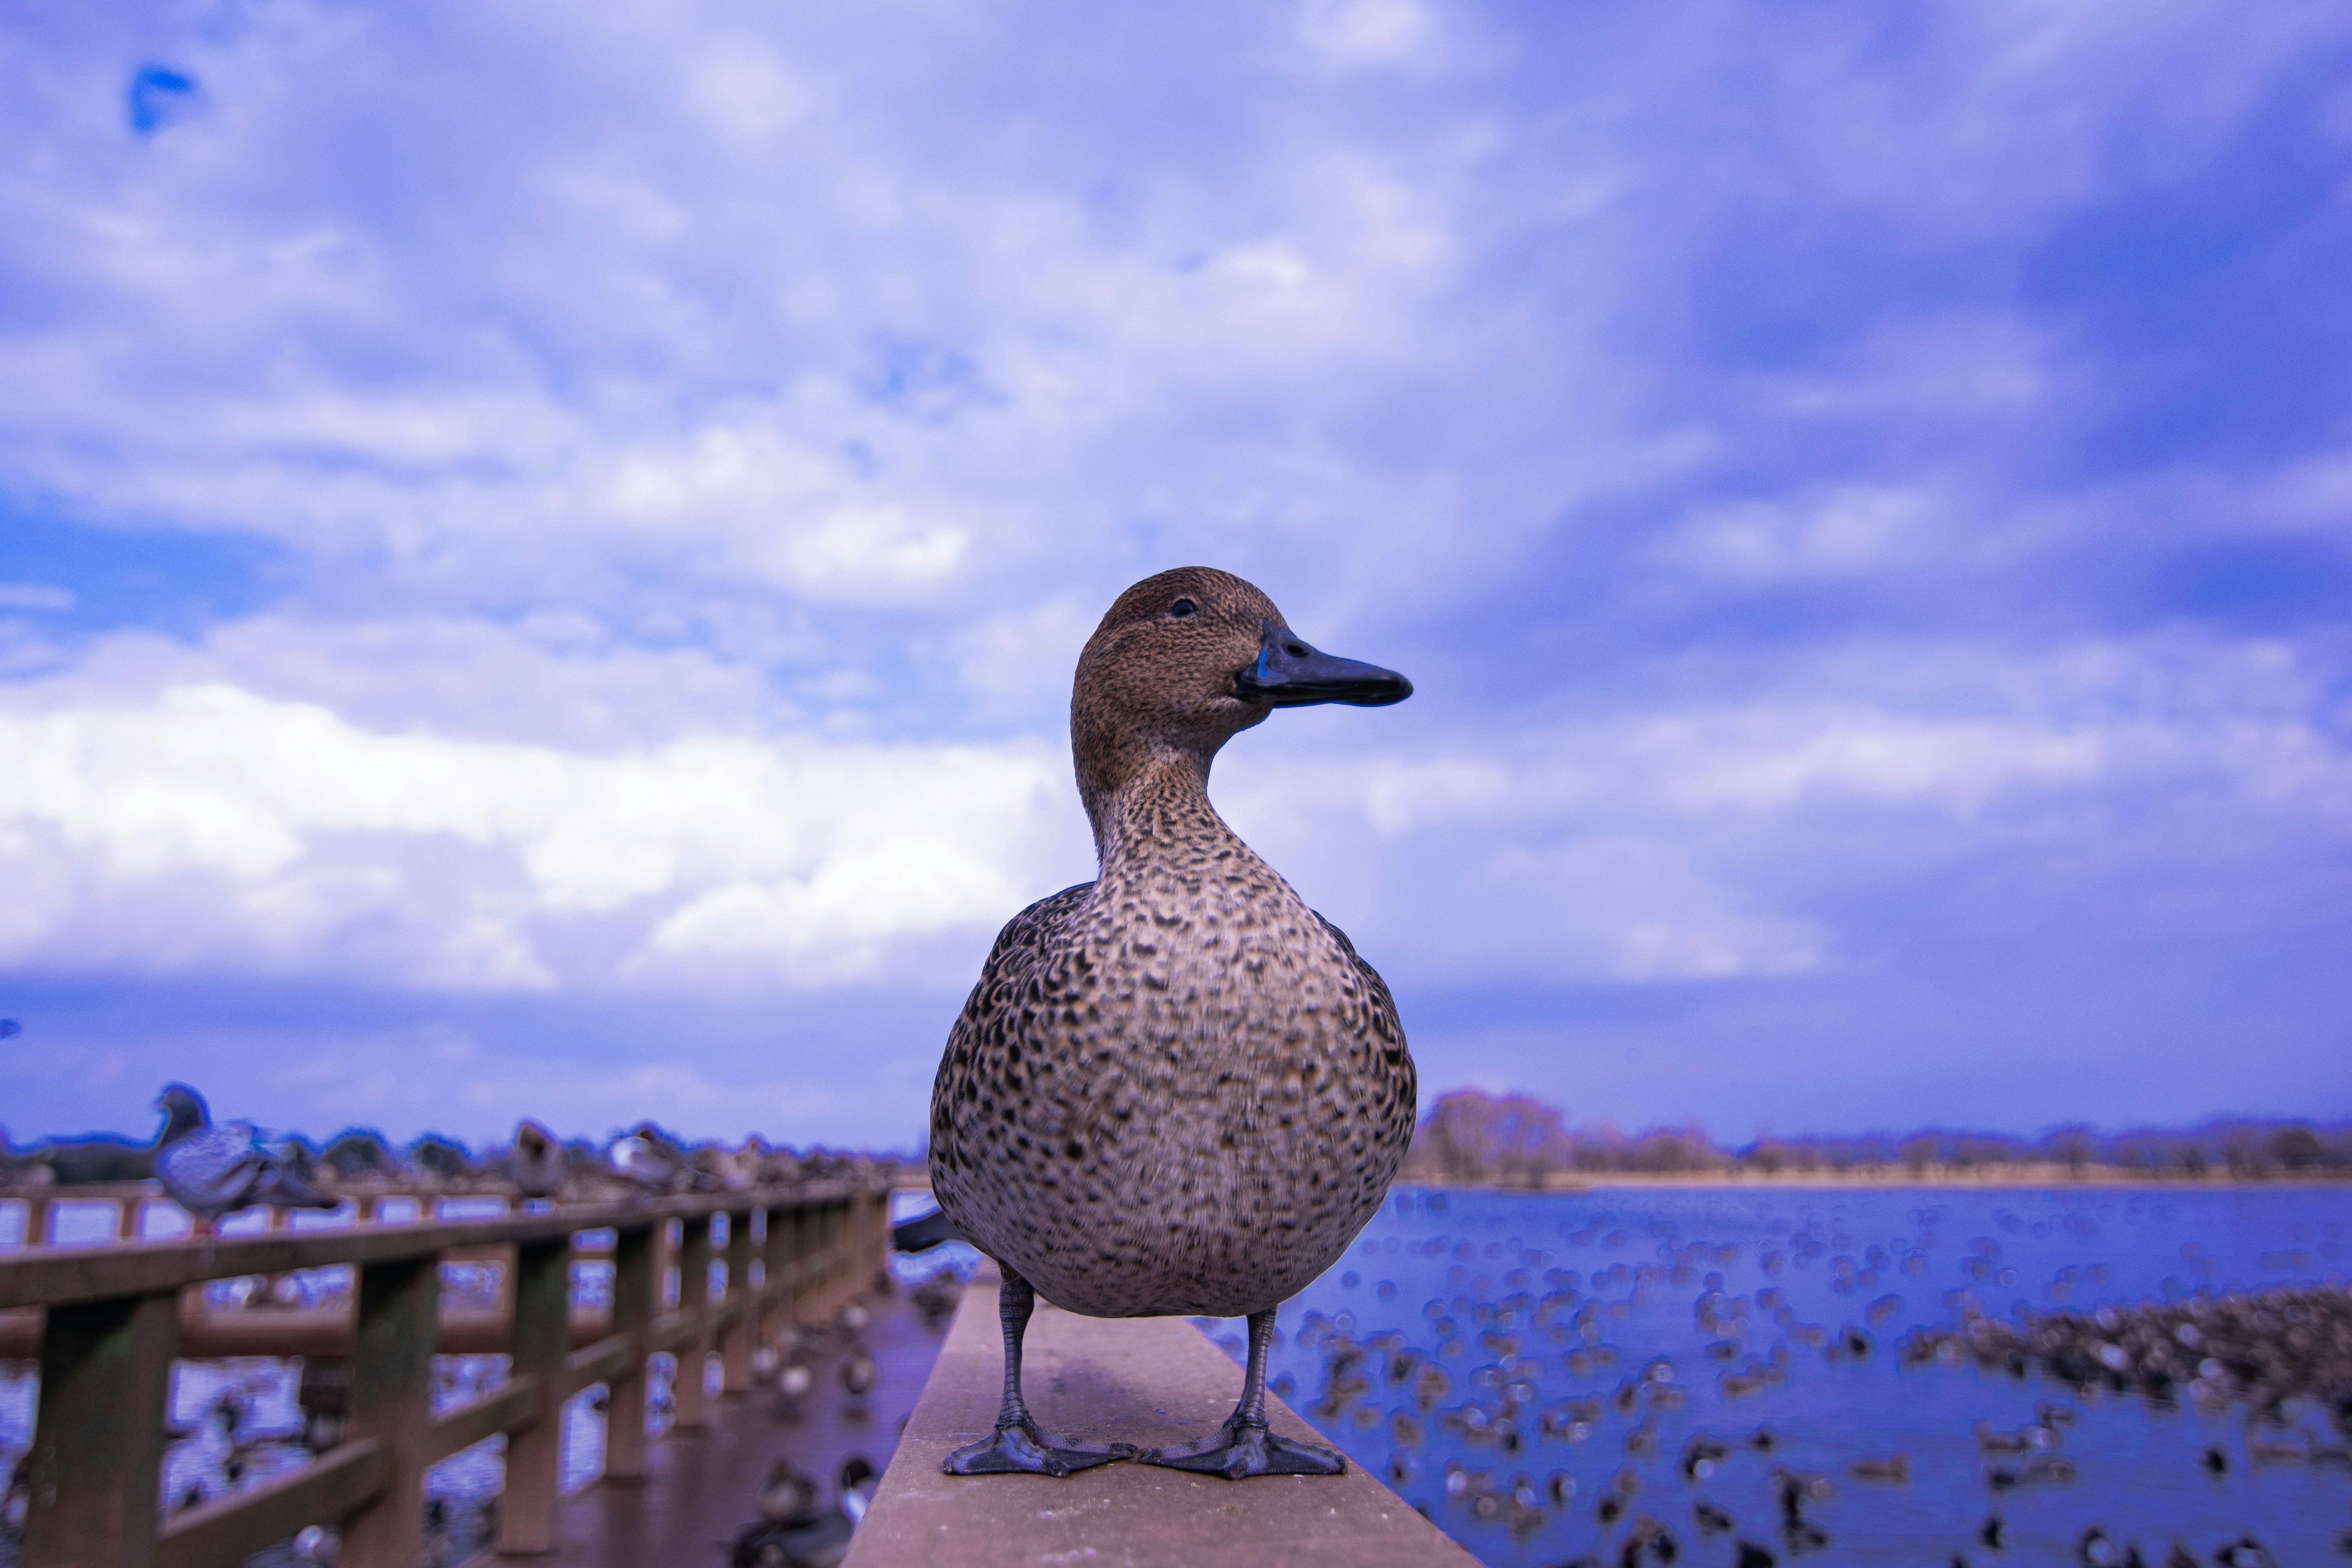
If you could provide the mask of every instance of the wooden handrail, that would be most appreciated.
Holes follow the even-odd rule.
[[[562,1409],[571,1395],[595,1383],[608,1385],[607,1474],[643,1473],[646,1358],[678,1352],[681,1416],[696,1413],[709,1356],[719,1355],[725,1392],[742,1393],[752,1351],[786,1318],[830,1312],[887,1263],[888,1184],[881,1179],[824,1182],[497,1216],[70,1248],[39,1247],[0,1258],[0,1309],[40,1309],[0,1321],[0,1347],[37,1350],[41,1366],[23,1568],[108,1562],[133,1568],[225,1568],[311,1524],[341,1524],[343,1568],[415,1568],[426,1465],[502,1432],[509,1437],[508,1495],[499,1513],[502,1551],[541,1553],[553,1548]],[[152,1525],[170,1365],[175,1356],[227,1345],[244,1354],[350,1354],[352,1439],[294,1471]],[[191,1291],[210,1280],[341,1265],[356,1271],[348,1309],[201,1311]],[[495,1344],[512,1350],[511,1377],[502,1387],[436,1416],[429,1410],[432,1356]],[[509,1259],[497,1310],[441,1309],[439,1265],[457,1252]],[[608,1315],[572,1310],[570,1272],[583,1232],[613,1232],[614,1282]],[[709,1289],[714,1218],[728,1215],[725,1289]],[[677,1307],[663,1300],[672,1261],[682,1269]]]
[[[64,1247],[47,1247],[0,1256],[0,1309],[31,1305],[54,1305],[175,1289],[217,1279],[278,1273],[337,1265],[390,1262],[443,1254],[458,1247],[544,1240],[591,1230],[641,1226],[660,1220],[761,1208],[820,1208],[841,1203],[859,1190],[848,1183],[831,1182],[788,1188],[677,1197],[642,1203],[578,1205],[541,1214],[513,1214],[474,1220],[364,1225],[236,1237],[196,1237]]]
[[[219,1563],[237,1563],[323,1519],[334,1519],[366,1506],[383,1493],[390,1468],[390,1453],[380,1440],[363,1439],[341,1445],[299,1469],[273,1478],[251,1489],[183,1512],[167,1521],[158,1534],[153,1557],[156,1568],[205,1568]]]

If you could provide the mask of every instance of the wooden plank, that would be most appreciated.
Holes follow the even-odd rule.
[[[177,1334],[177,1302],[168,1294],[53,1307],[41,1345],[39,1394],[33,1445],[26,1462],[30,1500],[20,1558],[24,1568],[66,1568],[69,1565],[148,1568],[153,1558],[163,1432]]]
[[[349,1310],[267,1310],[182,1316],[178,1353],[184,1358],[348,1356],[352,1349],[353,1321]],[[444,1308],[436,1342],[441,1354],[494,1354],[510,1352],[511,1320],[498,1310]],[[37,1360],[41,1342],[43,1318],[37,1310],[0,1318],[0,1360]],[[610,1333],[609,1316],[601,1310],[583,1310],[571,1314],[570,1342],[577,1347],[591,1344]]]
[[[631,1361],[638,1352],[638,1342],[635,1334],[614,1334],[571,1353],[564,1359],[564,1398],[595,1384],[610,1384],[613,1381],[626,1374]]]
[[[371,1505],[354,1514],[346,1527],[338,1561],[341,1568],[416,1568],[422,1547],[425,1468],[429,1461],[432,1418],[430,1397],[438,1284],[438,1265],[430,1258],[378,1263],[362,1270],[358,1289],[357,1333],[351,1361],[352,1435],[382,1440],[389,1459],[382,1492]]]
[[[384,1445],[372,1438],[341,1444],[301,1468],[175,1516],[161,1531],[154,1548],[154,1568],[228,1568],[313,1524],[330,1524],[373,1501],[382,1491],[391,1465]]]
[[[541,1215],[511,1215],[486,1219],[257,1235],[231,1238],[196,1237],[64,1248],[39,1247],[0,1259],[0,1308],[70,1303],[173,1291],[220,1278],[278,1274],[339,1264],[361,1265],[436,1256],[452,1249],[550,1239],[580,1231],[750,1208],[760,1202],[792,1207],[835,1202],[848,1190],[844,1183],[824,1183],[793,1189],[681,1197],[649,1203],[581,1205]]]
[[[542,1384],[537,1378],[516,1378],[498,1389],[441,1413],[433,1419],[425,1447],[426,1463],[435,1463],[477,1443],[541,1419],[543,1414]]]

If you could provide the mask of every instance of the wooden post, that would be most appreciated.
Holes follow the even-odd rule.
[[[541,1392],[540,1419],[509,1434],[504,1494],[499,1509],[499,1552],[508,1554],[543,1554],[556,1550],[562,1442],[562,1373],[569,1345],[572,1244],[569,1237],[519,1247],[512,1271],[511,1373],[515,1380],[537,1379]]]
[[[678,1308],[693,1331],[693,1337],[677,1352],[677,1370],[673,1384],[674,1426],[678,1428],[699,1428],[706,1424],[706,1381],[713,1341],[709,1294],[710,1270],[714,1257],[712,1215],[706,1215],[686,1219],[679,1254]]]
[[[759,1331],[761,1300],[752,1282],[753,1247],[752,1221],[755,1209],[730,1213],[727,1255],[727,1300],[735,1307],[735,1315],[720,1335],[721,1388],[723,1397],[740,1397],[750,1389],[751,1352]]]
[[[867,1194],[862,1201],[864,1221],[861,1272],[861,1288],[871,1289],[879,1284],[887,1274],[890,1265],[889,1231],[889,1194],[886,1192]]]
[[[641,1480],[646,1474],[646,1342],[661,1284],[656,1258],[657,1231],[667,1228],[667,1220],[616,1230],[612,1303],[612,1332],[628,1336],[632,1346],[628,1369],[608,1384],[604,1478],[608,1481]]]
[[[23,1247],[29,1249],[48,1246],[51,1200],[46,1192],[36,1191],[26,1198],[26,1212]]]
[[[30,1500],[20,1559],[26,1568],[64,1568],[70,1565],[144,1568],[153,1561],[163,1432],[177,1334],[177,1293],[172,1292],[49,1308],[42,1343],[38,1403],[33,1447],[26,1459]]]
[[[439,1276],[437,1258],[425,1258],[373,1265],[361,1268],[351,1374],[351,1431],[354,1437],[373,1437],[384,1443],[390,1464],[384,1491],[377,1500],[347,1521],[339,1561],[340,1568],[415,1568],[422,1551],[424,1479],[431,1426],[431,1360],[435,1350]]]
[[[761,1245],[762,1278],[756,1339],[761,1346],[779,1343],[783,1325],[791,1321],[790,1300],[795,1279],[792,1248],[796,1224],[796,1211],[772,1206],[765,1211],[765,1224]]]

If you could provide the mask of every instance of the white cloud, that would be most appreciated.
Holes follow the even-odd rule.
[[[1075,816],[1059,760],[1035,745],[881,745],[798,735],[680,738],[656,748],[603,753],[356,727],[323,708],[219,684],[167,688],[142,700],[45,708],[20,702],[1,716],[0,829],[20,875],[0,936],[0,958],[68,969],[172,968],[193,963],[260,971],[360,969],[385,981],[496,987],[597,986],[605,979],[574,935],[585,921],[619,920],[620,973],[651,983],[685,961],[730,960],[761,984],[812,984],[871,973],[904,940],[993,930],[1067,856]]]

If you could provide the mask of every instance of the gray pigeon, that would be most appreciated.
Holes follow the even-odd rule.
[[[518,1125],[510,1155],[510,1175],[519,1192],[529,1198],[553,1199],[562,1195],[568,1173],[564,1149],[544,1125],[527,1118]]]
[[[255,1127],[246,1122],[213,1123],[204,1099],[185,1084],[167,1084],[156,1103],[168,1118],[155,1153],[155,1170],[168,1194],[193,1216],[198,1235],[210,1235],[220,1215],[255,1205],[332,1209],[341,1201],[314,1189],[288,1169],[280,1155],[260,1141]]]

